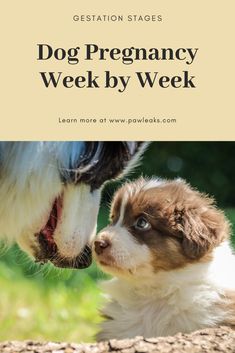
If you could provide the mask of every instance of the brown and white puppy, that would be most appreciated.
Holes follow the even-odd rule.
[[[110,214],[111,224],[101,231],[94,242],[93,249],[96,260],[103,270],[116,276],[110,281],[104,282],[103,287],[110,297],[110,301],[103,310],[103,314],[106,319],[101,325],[101,332],[98,336],[99,341],[114,338],[120,339],[139,335],[147,337],[156,336],[172,335],[178,332],[189,332],[206,327],[214,327],[218,325],[228,325],[234,328],[235,322],[235,257],[232,252],[229,242],[230,226],[222,211],[217,209],[212,199],[192,188],[182,180],[165,181],[156,179],[148,180],[142,178],[132,183],[128,183],[118,190],[113,200]]]

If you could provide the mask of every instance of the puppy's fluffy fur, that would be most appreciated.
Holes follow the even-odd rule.
[[[95,256],[98,263],[104,271],[115,275],[113,279],[103,283],[103,289],[109,296],[109,301],[102,312],[106,319],[101,325],[101,331],[97,339],[104,340],[115,338],[119,339],[141,335],[147,337],[173,335],[179,332],[188,332],[206,327],[214,327],[220,325],[228,325],[235,328],[235,257],[232,252],[229,242],[230,226],[222,211],[218,210],[211,198],[193,189],[181,179],[172,181],[140,179],[132,183],[128,183],[118,190],[114,198],[111,209],[111,224],[100,232],[93,246]]]

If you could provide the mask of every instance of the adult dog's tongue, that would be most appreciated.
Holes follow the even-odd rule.
[[[56,245],[53,238],[53,235],[55,231],[57,224],[57,223],[61,216],[62,210],[62,199],[63,198],[59,197],[55,199],[49,218],[47,223],[40,233],[41,234],[46,238],[44,239],[48,242],[48,246],[51,246],[56,247]]]

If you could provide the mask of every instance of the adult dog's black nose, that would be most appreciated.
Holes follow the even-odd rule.
[[[96,255],[101,255],[104,251],[106,249],[111,245],[110,241],[106,239],[100,239],[102,240],[97,240],[94,242],[95,252],[98,254]]]

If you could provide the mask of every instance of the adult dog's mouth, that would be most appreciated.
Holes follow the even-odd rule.
[[[87,244],[78,256],[74,258],[64,258],[60,256],[58,249],[54,239],[54,235],[57,225],[60,221],[62,212],[63,202],[62,197],[57,197],[54,202],[47,222],[45,226],[36,234],[40,247],[39,251],[37,251],[36,258],[36,262],[39,262],[43,264],[49,261],[53,263],[55,266],[63,268],[77,268],[82,269],[90,266],[92,261],[92,254],[91,249]]]

